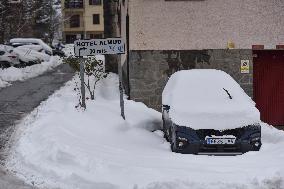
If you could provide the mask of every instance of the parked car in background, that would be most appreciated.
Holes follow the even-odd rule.
[[[11,66],[16,66],[20,64],[19,57],[16,53],[13,52],[13,47],[8,46],[4,45],[0,45],[0,68],[2,69],[7,68]]]
[[[33,45],[41,46],[41,47],[46,54],[51,55],[53,54],[52,48],[43,41],[41,39],[33,38],[15,38],[10,40],[10,44],[14,47],[17,47],[25,45]],[[32,46],[34,47],[36,46]]]
[[[174,73],[169,79],[163,91],[162,98],[162,107],[163,129],[165,138],[171,143],[171,150],[174,152],[196,154],[223,155],[235,155],[244,153],[250,151],[258,151],[261,146],[261,137],[260,114],[251,98],[250,98],[233,78],[223,71],[217,70],[201,70],[195,69],[193,70],[185,70]]]
[[[38,52],[32,49],[28,48],[20,47],[20,46],[13,49],[13,52],[19,56],[19,61],[20,59],[21,66],[28,66],[36,64],[38,64],[44,61],[48,61],[50,60],[50,56],[45,53],[41,52]]]

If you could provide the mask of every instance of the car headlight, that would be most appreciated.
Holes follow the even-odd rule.
[[[253,142],[261,140],[260,139],[260,137],[255,137],[250,140]]]

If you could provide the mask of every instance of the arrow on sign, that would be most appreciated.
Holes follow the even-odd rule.
[[[86,50],[88,48],[85,47],[81,47],[83,48],[79,48],[79,57],[81,57],[81,50]]]

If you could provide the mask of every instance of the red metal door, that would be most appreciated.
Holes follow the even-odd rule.
[[[256,102],[256,106],[259,110],[261,114],[261,120],[269,124],[276,126],[284,126],[284,50],[254,50],[253,53],[253,74],[254,82],[253,80],[254,90],[254,101]]]

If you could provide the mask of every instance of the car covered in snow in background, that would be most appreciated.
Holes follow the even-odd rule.
[[[261,146],[261,137],[260,114],[252,100],[232,77],[223,71],[211,69],[193,70],[185,70],[174,73],[169,79],[163,91],[162,98],[162,106],[163,128],[165,138],[171,143],[171,150],[174,152],[196,154],[221,155],[236,155],[251,151],[258,151]]]
[[[0,45],[0,66],[3,70],[3,68],[7,68],[11,66],[18,67],[23,67],[41,63],[41,62],[48,61],[50,60],[50,56],[47,54],[43,52],[38,52],[36,48],[40,48],[38,46],[34,45],[26,45],[15,47],[10,46],[6,45]]]
[[[21,66],[28,66],[41,63],[41,62],[48,61],[50,60],[50,56],[48,54],[41,52],[39,52],[35,50],[29,48],[25,48],[25,47],[20,46],[13,49],[13,52],[19,56],[19,61],[20,59]]]
[[[33,38],[14,38],[10,40],[10,44],[14,47],[26,46],[23,48],[27,48],[42,52],[47,53],[45,54],[52,55],[53,53],[53,52],[52,48],[43,41],[41,39]]]

